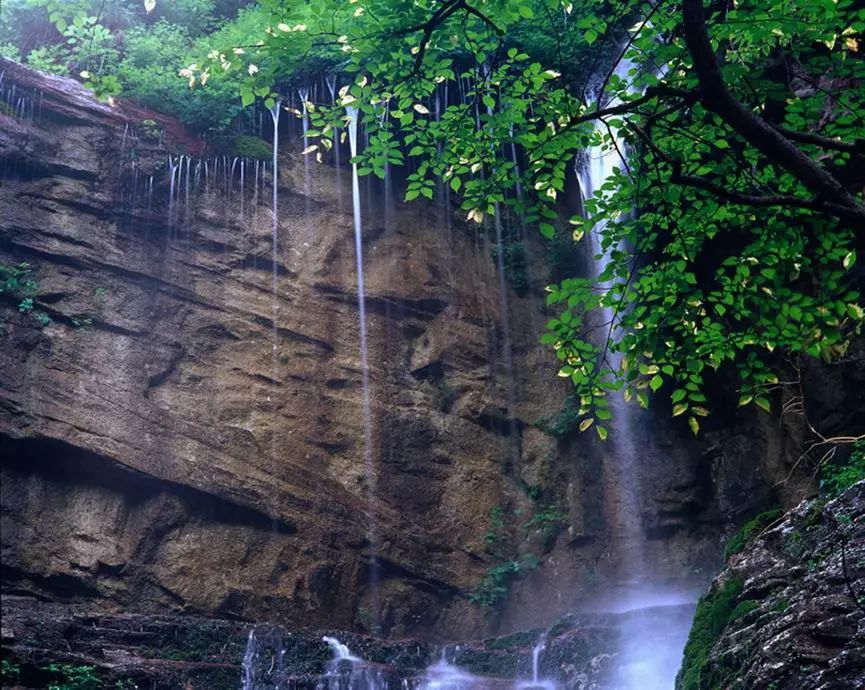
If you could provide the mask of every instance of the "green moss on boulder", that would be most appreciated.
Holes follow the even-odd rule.
[[[228,147],[228,151],[229,155],[248,158],[269,159],[272,155],[272,150],[268,143],[256,137],[245,135],[239,135],[230,140]]]
[[[773,509],[759,514],[744,525],[740,531],[726,544],[724,551],[724,557],[726,561],[733,555],[740,552],[750,540],[768,527],[782,518],[784,512],[780,509]]]
[[[700,690],[709,686],[702,677],[707,663],[710,651],[714,643],[734,614],[738,598],[742,592],[744,584],[742,579],[734,578],[726,581],[720,587],[714,584],[707,594],[700,599],[696,610],[693,624],[684,653],[684,659],[676,686],[682,690]]]

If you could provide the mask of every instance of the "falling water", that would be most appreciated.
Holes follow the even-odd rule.
[[[168,226],[170,231],[174,228],[175,222],[176,205],[175,196],[176,178],[180,169],[180,161],[169,155],[168,158],[168,166],[170,179],[169,188]]]
[[[304,197],[305,227],[309,226],[309,217],[311,210],[311,162],[309,154],[303,155],[304,173],[304,184],[303,189]],[[302,124],[303,150],[306,151],[309,146],[309,139],[308,135],[309,127],[309,87],[298,89],[298,94],[301,102]]]
[[[341,642],[337,638],[325,636],[321,639],[330,646],[335,655],[334,661],[340,661],[344,660],[351,661],[361,661],[358,657],[352,655],[347,645]]]
[[[479,686],[478,678],[450,663],[443,657],[425,669],[423,680],[420,686],[420,690],[469,690]]]
[[[499,202],[494,201],[494,222],[496,245],[496,257],[499,293],[501,328],[503,337],[502,344],[502,354],[505,367],[505,374],[508,402],[509,437],[511,444],[511,462],[513,467],[517,467],[519,460],[519,450],[517,438],[518,432],[514,419],[516,414],[516,380],[513,362],[513,353],[510,326],[509,304],[505,270],[505,251],[503,225],[501,210]],[[492,108],[487,105],[487,114],[492,119],[494,113]],[[477,111],[477,128],[481,127],[479,111]]]
[[[533,647],[532,652],[532,676],[531,680],[525,681],[520,681],[516,683],[516,690],[530,690],[534,689],[541,690],[555,690],[558,686],[555,681],[548,680],[541,678],[540,671],[540,662],[541,654],[545,651],[547,642],[546,634],[543,634]]]
[[[605,471],[610,473],[607,482],[614,492],[607,502],[616,512],[611,517],[612,537],[620,541],[617,568],[629,591],[613,594],[614,598],[626,603],[623,610],[643,609],[658,604],[656,592],[650,584],[644,549],[645,541],[641,522],[639,488],[641,484],[634,408],[615,395],[610,401],[615,421],[615,431],[611,434],[606,448]],[[621,629],[615,686],[616,690],[672,690],[678,663],[669,663],[670,658],[679,660],[688,629],[665,631],[664,638],[650,639],[625,625]],[[595,146],[588,151],[586,161],[578,162],[576,171],[584,200],[599,194],[605,181],[614,174],[614,169],[628,170],[625,149],[612,130],[613,139],[605,146]],[[601,243],[606,220],[595,225],[590,234],[593,278],[599,279],[611,261],[611,250],[604,251]],[[602,309],[603,338],[616,336],[615,310],[608,306]],[[619,77],[626,80],[634,64],[623,59],[615,70]],[[621,364],[621,353],[613,353],[610,364],[615,368]],[[676,603],[682,603],[682,593],[675,592],[672,596]],[[608,133],[605,127],[599,133]],[[605,105],[616,105],[615,101]]]
[[[332,141],[333,159],[335,170],[336,182],[335,186],[337,198],[337,210],[341,213],[343,209],[342,178],[339,132],[335,126],[332,131]],[[336,106],[338,82],[336,74],[325,76],[325,83],[331,97],[331,103]]]
[[[371,550],[369,571],[370,584],[372,628],[376,628],[379,604],[376,567],[377,529],[375,519],[376,480],[372,452],[372,421],[370,404],[365,293],[363,267],[361,213],[359,183],[357,165],[352,163],[352,174],[353,219],[355,243],[359,318],[361,371],[363,395],[364,457],[367,487],[368,514],[368,539]],[[352,158],[357,155],[358,109],[349,106],[347,109],[350,147]]]
[[[275,373],[278,345],[278,314],[279,308],[277,296],[278,276],[278,231],[279,227],[278,210],[278,157],[279,135],[279,121],[282,101],[278,99],[270,109],[273,122],[272,188],[272,308],[273,333],[272,354],[272,366]]]
[[[242,690],[254,690],[255,686],[255,671],[254,667],[256,644],[254,627],[249,633],[242,666]]]

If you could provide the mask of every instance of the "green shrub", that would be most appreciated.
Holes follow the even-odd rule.
[[[6,58],[15,61],[20,61],[21,57],[17,46],[9,42],[0,42],[0,57]]]
[[[477,603],[485,607],[490,607],[502,600],[507,596],[511,583],[516,579],[537,568],[539,564],[538,558],[530,553],[518,559],[498,564],[489,569],[475,589],[470,593],[469,598],[473,603]]]
[[[820,485],[823,492],[828,498],[834,498],[858,481],[865,479],[865,441],[859,439],[854,445],[851,453],[847,462],[839,464],[833,463],[824,463],[820,469]]]
[[[759,604],[756,600],[744,600],[735,607],[730,616],[730,621],[736,620],[744,616],[748,613],[760,607]]]
[[[567,519],[567,515],[555,504],[551,504],[536,511],[524,526],[527,530],[534,531],[538,531],[545,535],[556,533],[565,523]]]
[[[272,148],[268,143],[256,137],[245,135],[238,135],[232,139],[229,145],[229,154],[234,156],[250,158],[267,159],[272,158]]]
[[[527,259],[524,242],[512,237],[506,237],[502,243],[502,255],[505,278],[517,295],[524,296],[530,287]],[[494,244],[491,250],[492,259],[497,261],[498,249]]]
[[[541,430],[552,435],[561,440],[565,440],[572,435],[578,432],[580,422],[583,418],[578,412],[577,398],[572,395],[568,395],[565,400],[563,407],[557,414],[544,417],[536,421],[534,425]]]
[[[11,296],[17,303],[17,308],[20,313],[30,315],[43,326],[47,325],[52,320],[43,312],[35,309],[35,296],[38,289],[38,282],[29,263],[23,262],[16,265],[0,264],[0,295],[6,294]]]
[[[11,685],[17,685],[20,677],[20,666],[4,658],[0,663],[0,681],[4,686]]]
[[[48,690],[99,690],[102,686],[102,682],[96,674],[96,667],[88,665],[56,664],[51,664],[46,669],[54,678],[48,684]]]

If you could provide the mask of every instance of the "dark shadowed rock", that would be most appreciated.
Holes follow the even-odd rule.
[[[833,501],[811,500],[803,503],[785,517],[771,523],[739,553],[733,556],[700,603],[676,688],[680,690],[842,690],[865,687],[865,482],[859,482]]]

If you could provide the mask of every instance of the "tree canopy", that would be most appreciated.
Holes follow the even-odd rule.
[[[207,56],[185,65],[182,74],[199,92],[229,74],[244,106],[261,99],[269,108],[311,70],[335,74],[340,86],[335,103],[304,103],[320,153],[331,147],[333,134],[346,126],[346,105],[359,109],[370,143],[356,158],[361,174],[385,175],[388,164],[408,166],[407,200],[434,197],[442,181],[459,197],[468,222],[485,224],[497,210],[522,219],[548,237],[570,234],[574,242],[588,242],[594,228],[607,261],[600,276],[571,276],[548,288],[547,302],[557,313],[543,337],[560,359],[559,375],[574,383],[583,431],[591,426],[605,439],[611,412],[608,396],[616,391],[646,407],[652,393],[668,396],[674,416],[684,415],[695,434],[713,405],[706,387],[713,376],[735,382],[740,403],[769,409],[783,369],[805,357],[832,359],[843,355],[865,318],[858,286],[862,274],[856,258],[865,238],[865,61],[863,57],[865,6],[857,0],[652,1],[564,0],[261,0],[243,14],[244,27],[209,42]],[[575,216],[563,215],[561,200],[573,178],[573,166],[592,149],[618,149],[624,162]],[[600,327],[590,312],[612,315]]]

